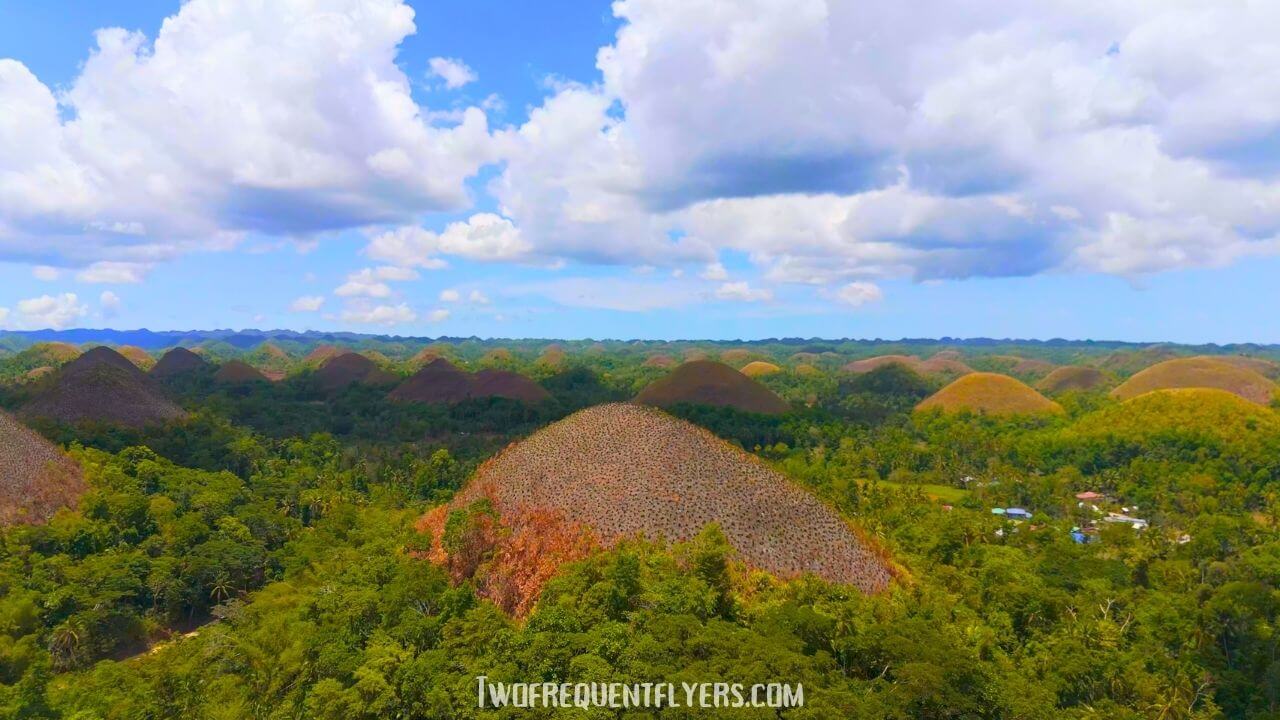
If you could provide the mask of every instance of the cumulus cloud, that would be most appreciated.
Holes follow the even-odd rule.
[[[103,284],[132,284],[141,282],[151,268],[150,264],[131,262],[105,261],[99,261],[92,264],[77,274],[75,278],[81,282]]]
[[[342,297],[352,297],[361,296],[377,298],[385,298],[390,296],[392,292],[391,287],[387,283],[391,281],[405,281],[417,278],[417,274],[413,269],[393,266],[383,266],[375,268],[365,268],[356,272],[349,274],[345,283],[334,290],[335,294]]]
[[[853,282],[840,287],[835,293],[835,298],[840,302],[851,307],[858,308],[868,304],[878,302],[883,299],[883,292],[879,286],[868,282]]]
[[[58,295],[44,295],[34,298],[20,300],[17,304],[15,313],[7,309],[0,309],[0,323],[15,329],[64,329],[72,326],[88,314],[89,310],[74,293],[65,293]]]
[[[483,109],[467,106],[443,125],[411,98],[411,84],[396,62],[397,46],[415,30],[413,9],[400,0],[303,0],[263,3],[252,0],[191,0],[165,21],[154,40],[115,27],[97,32],[95,47],[67,88],[55,93],[19,61],[0,59],[0,105],[6,109],[0,137],[0,255],[15,259],[57,253],[74,265],[100,260],[157,261],[191,249],[227,248],[248,232],[295,236],[372,224],[408,222],[429,211],[463,209],[469,202],[464,181],[496,156]]]
[[[480,305],[490,304],[490,299],[481,291],[477,289],[471,291],[468,296],[469,303]]]
[[[291,312],[316,312],[320,310],[326,300],[323,296],[316,295],[312,296],[301,296],[297,298],[290,304],[289,308]]]
[[[118,295],[111,291],[103,291],[99,297],[99,305],[104,318],[109,318],[114,317],[118,314],[122,307],[122,302]]]
[[[700,277],[706,280],[717,281],[727,280],[729,276],[725,267],[719,261],[705,266],[704,270],[700,273]]]
[[[399,266],[438,269],[446,266],[446,261],[439,255],[452,255],[480,261],[499,261],[520,259],[529,252],[530,246],[520,231],[509,219],[490,213],[478,213],[467,220],[451,223],[440,234],[417,226],[403,226],[375,236],[366,249],[366,254],[375,259]]]
[[[764,288],[753,288],[745,281],[723,283],[715,290],[715,295],[718,299],[743,302],[755,302],[771,300],[773,296],[772,290]]]
[[[32,268],[32,276],[40,281],[50,282],[58,280],[61,275],[61,271],[57,268],[43,265],[37,265]]]
[[[412,322],[417,319],[417,314],[405,303],[394,305],[357,305],[346,308],[340,316],[343,321],[356,324],[368,324],[392,326]]]
[[[441,79],[447,89],[456,89],[464,86],[478,79],[476,73],[462,61],[457,59],[441,57],[433,57],[428,60],[429,75]]]
[[[598,53],[599,82],[561,85],[522,125],[501,136],[507,165],[490,188],[535,253],[595,262],[642,264],[713,263],[721,249],[743,252],[771,281],[822,284],[838,295],[848,284],[886,276],[924,279],[1027,275],[1053,271],[1103,272],[1128,275],[1188,267],[1225,265],[1253,255],[1280,253],[1280,86],[1274,29],[1280,21],[1278,4],[1158,3],[1130,0],[1101,4],[988,0],[962,4],[925,0],[879,6],[811,0],[756,0],[728,5],[712,0],[619,0],[612,8],[625,21],[612,44]]]
[[[442,322],[450,317],[451,313],[449,309],[434,309],[428,314],[427,319],[430,322],[435,323]]]
[[[439,301],[454,303],[458,302],[461,298],[460,293],[455,289],[445,289],[440,292],[439,297]]]

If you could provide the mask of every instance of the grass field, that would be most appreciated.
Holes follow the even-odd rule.
[[[899,483],[882,480],[875,484],[897,489],[906,490],[917,489],[921,490],[930,498],[952,504],[958,503],[968,496],[969,490],[938,484]],[[864,485],[868,481],[861,481]]]

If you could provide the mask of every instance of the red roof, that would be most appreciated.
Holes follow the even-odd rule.
[[[1105,495],[1091,491],[1085,491],[1087,492],[1078,493],[1074,496],[1080,500],[1091,500],[1102,499]]]

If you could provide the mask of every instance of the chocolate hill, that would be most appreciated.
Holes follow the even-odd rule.
[[[1274,382],[1254,371],[1213,357],[1200,356],[1165,361],[1137,373],[1112,391],[1113,396],[1123,400],[1156,390],[1175,388],[1213,388],[1230,392],[1250,401],[1264,405],[1270,403],[1275,395],[1277,387]]]
[[[1044,377],[1036,386],[1041,392],[1052,394],[1070,391],[1091,391],[1105,386],[1108,382],[1108,376],[1098,369],[1085,366],[1067,366],[1057,368]]]
[[[1050,414],[1064,412],[1060,406],[1014,378],[994,373],[979,373],[975,372],[959,378],[917,405],[917,410],[941,409],[945,412],[971,411],[991,415]]]
[[[213,376],[216,383],[234,385],[258,382],[266,383],[271,382],[270,378],[254,367],[240,360],[233,359],[228,361],[221,366]]]
[[[706,360],[697,360],[684,363],[665,376],[649,384],[635,397],[635,402],[661,407],[684,403],[729,407],[749,412],[769,414],[780,414],[789,411],[787,403],[763,385],[724,364]]]
[[[389,386],[395,384],[398,378],[392,373],[381,368],[372,359],[357,353],[348,352],[329,358],[314,374],[314,378],[323,390],[333,392],[357,383],[379,386]]]
[[[314,348],[304,357],[303,362],[307,364],[319,366],[332,359],[349,351],[328,344],[323,344]]]
[[[60,508],[74,505],[86,488],[80,466],[38,434],[24,426],[8,414],[0,410],[0,527],[20,523],[36,523],[46,521]]]
[[[605,548],[633,535],[670,541],[689,540],[710,523],[717,522],[742,561],[786,579],[809,572],[832,582],[852,585],[869,594],[886,588],[893,574],[886,559],[832,509],[749,454],[699,427],[652,408],[626,403],[611,403],[584,409],[511,445],[482,465],[448,507],[456,509],[487,497],[518,545],[524,534],[555,535],[548,524],[562,528],[561,536],[581,537],[584,533]],[[524,575],[522,595],[508,606],[526,607],[545,579]],[[424,517],[424,530],[444,522],[447,508]],[[515,556],[512,563],[527,567],[547,564],[539,557]],[[494,572],[522,574],[518,568],[493,568]]]
[[[550,394],[542,387],[530,379],[515,372],[492,369],[484,369],[472,375],[471,397],[501,397],[531,404],[537,403],[550,398]]]
[[[156,362],[155,358],[141,348],[135,346],[125,345],[117,348],[117,352],[141,369],[145,371],[150,369],[154,366]]]
[[[1270,379],[1274,380],[1280,377],[1280,364],[1268,359],[1256,357],[1236,355],[1211,356],[1222,362],[1254,371]]]
[[[656,354],[647,358],[642,366],[649,367],[668,368],[673,367],[677,364],[675,359],[668,355],[662,354]]]
[[[473,374],[459,368],[444,358],[437,358],[395,388],[388,396],[392,400],[403,402],[415,402],[431,404],[454,404],[468,399],[490,397],[501,397],[533,404],[549,398],[549,393],[539,385],[523,375],[505,370],[487,369]]]
[[[741,368],[740,372],[748,377],[753,378],[767,376],[778,372],[782,369],[775,364],[763,361],[753,361]]]
[[[898,355],[884,355],[851,362],[842,367],[845,372],[864,373],[895,363],[903,365],[918,373],[928,375],[948,375],[957,376],[973,372],[972,368],[957,358],[958,354],[953,351],[943,351],[926,360],[922,360],[914,356]]]
[[[1205,388],[1179,388],[1152,391],[1088,414],[1071,426],[1068,438],[1074,441],[1100,439],[1121,440],[1146,448],[1153,442],[1160,442],[1179,435],[1196,439],[1189,447],[1199,448],[1207,438],[1226,443],[1265,443],[1280,453],[1280,414],[1224,390]]]
[[[183,347],[175,347],[165,353],[149,372],[150,376],[162,378],[171,377],[197,372],[208,367],[208,363],[197,354]]]
[[[155,382],[123,356],[107,347],[96,347],[67,364],[41,382],[41,390],[19,411],[22,417],[45,418],[68,424],[95,422],[140,427],[184,418],[186,413],[166,398]]]

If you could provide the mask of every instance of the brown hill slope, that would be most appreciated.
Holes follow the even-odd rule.
[[[303,362],[306,364],[319,366],[332,359],[350,351],[328,344],[323,344],[314,348],[304,357]]]
[[[842,368],[844,371],[856,373],[865,373],[894,363],[901,364],[915,371],[921,360],[915,356],[899,355],[884,355],[854,361],[847,364]]]
[[[232,359],[223,364],[214,375],[213,379],[218,383],[235,385],[256,382],[271,382],[267,375],[250,365],[240,360]]]
[[[1213,388],[1228,391],[1254,403],[1268,404],[1275,395],[1277,387],[1275,383],[1255,371],[1210,357],[1201,356],[1164,361],[1137,373],[1112,391],[1112,395],[1120,399],[1127,399],[1150,391],[1174,388]]]
[[[748,564],[785,578],[810,572],[832,582],[850,584],[867,593],[883,590],[893,577],[887,560],[830,508],[752,456],[700,428],[651,408],[621,402],[584,409],[511,445],[483,465],[449,506],[424,517],[424,529],[442,528],[449,508],[461,508],[485,497],[490,500],[517,544],[525,533],[548,534],[546,524],[566,529],[558,534],[573,538],[587,536],[607,547],[626,537],[642,535],[650,539],[689,540],[709,523],[718,523],[740,558]],[[517,567],[492,568],[487,589],[509,608],[526,609],[552,571],[540,557],[515,557]]]
[[[186,413],[167,399],[151,379],[128,360],[113,350],[99,346],[82,355],[43,380],[41,390],[20,410],[21,417],[46,418],[65,423],[96,422],[138,427],[184,418]]]
[[[184,347],[175,347],[165,353],[151,370],[149,374],[154,377],[172,377],[198,371],[208,367],[208,363],[200,356]]]
[[[453,404],[470,398],[501,397],[532,404],[548,399],[551,395],[533,380],[514,372],[494,369],[487,369],[473,374],[462,370],[445,359],[437,358],[394,389],[388,396],[392,400],[404,402],[417,402],[433,404]]]
[[[145,371],[151,369],[156,363],[156,359],[140,347],[125,345],[117,348],[117,352],[141,369]]]
[[[787,403],[766,387],[728,366],[714,361],[699,360],[684,363],[665,376],[649,384],[634,399],[638,403],[663,407],[684,403],[731,407],[750,412],[780,415],[789,409]]]
[[[1265,358],[1237,355],[1210,356],[1210,357],[1229,364],[1254,371],[1270,379],[1274,380],[1280,377],[1280,363]]]
[[[1134,374],[1144,369],[1165,361],[1179,358],[1178,354],[1171,349],[1161,345],[1153,345],[1139,350],[1123,350],[1114,352],[1097,362],[1098,368],[1124,376]]]
[[[80,467],[51,443],[4,412],[0,410],[0,527],[21,523],[36,523],[45,521],[62,507],[73,506],[86,488]]]
[[[381,368],[370,358],[354,352],[347,352],[330,358],[314,373],[314,377],[321,388],[327,391],[336,391],[356,383],[375,385],[390,385],[395,383],[397,378],[394,374]]]
[[[388,397],[394,401],[450,404],[460,402],[470,396],[471,382],[470,374],[462,370],[444,358],[435,358],[389,393]]]
[[[1042,392],[1053,394],[1070,391],[1091,391],[1105,386],[1108,382],[1108,376],[1098,369],[1085,366],[1066,366],[1055,369],[1042,379],[1035,387]]]
[[[668,355],[662,354],[656,354],[647,358],[643,364],[646,367],[651,367],[668,368],[673,367],[677,364],[675,359]]]
[[[1013,378],[995,373],[972,373],[959,378],[917,405],[918,411],[938,408],[946,412],[956,412],[966,410],[985,414],[1004,415],[1061,413],[1062,409],[1058,404],[1046,398],[1028,386]]]
[[[533,404],[543,401],[551,397],[547,391],[532,380],[515,372],[492,369],[478,371],[472,376],[471,397],[501,397]]]
[[[741,368],[740,372],[748,377],[753,378],[767,376],[778,372],[782,369],[775,364],[763,361],[753,361]]]

